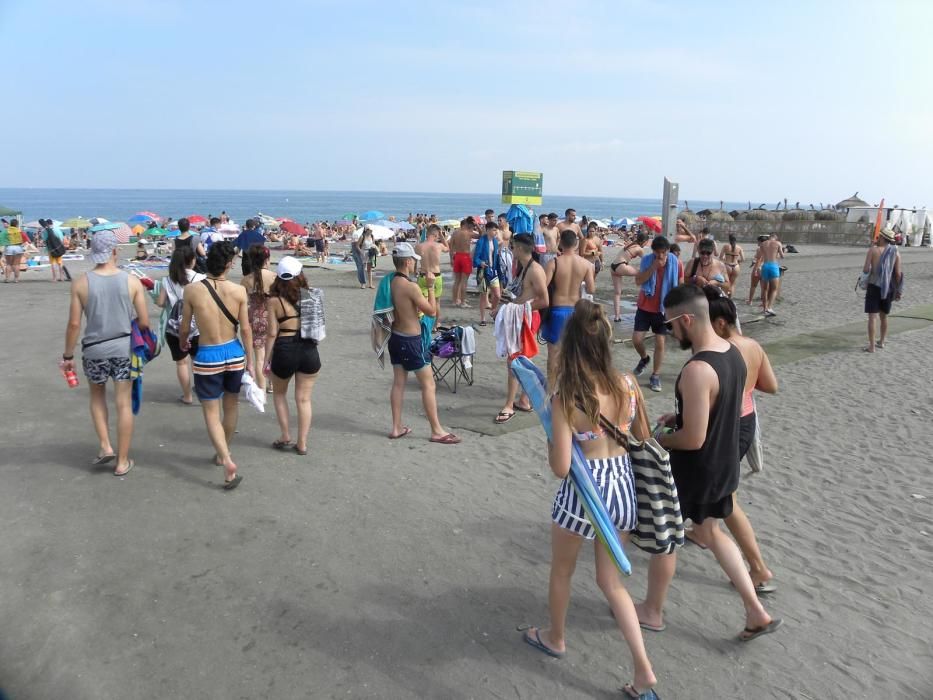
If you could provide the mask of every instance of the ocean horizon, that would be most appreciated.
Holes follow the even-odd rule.
[[[429,193],[407,192],[299,190],[229,190],[50,188],[0,188],[0,205],[22,211],[24,220],[47,218],[63,220],[74,217],[101,217],[120,222],[141,211],[149,211],[175,219],[196,214],[204,216],[219,215],[223,211],[239,223],[260,213],[302,222],[339,219],[345,214],[376,210],[403,220],[410,213],[436,214],[440,220],[480,214],[490,207],[499,213],[508,209],[498,193]],[[566,208],[575,208],[578,215],[601,219],[661,214],[661,198],[599,197],[564,195],[545,195],[541,206],[532,207],[536,213],[555,212],[562,216]],[[719,207],[721,202],[689,199],[690,207],[694,211]],[[748,208],[748,202],[727,202],[722,205],[727,210]],[[751,201],[753,208],[761,202]]]

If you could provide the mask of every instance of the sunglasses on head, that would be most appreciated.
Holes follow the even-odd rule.
[[[692,317],[695,315],[690,313],[685,313],[677,316],[669,320],[665,321],[664,325],[667,331],[669,332],[673,330],[673,321],[674,321],[683,317]]]

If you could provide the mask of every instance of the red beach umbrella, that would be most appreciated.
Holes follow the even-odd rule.
[[[191,215],[187,217],[190,224],[194,225],[198,225],[208,223],[208,220],[204,216],[198,215]]]
[[[290,234],[297,235],[304,235],[305,233],[304,227],[292,221],[286,221],[280,224],[280,229]]]
[[[644,224],[647,228],[656,233],[661,233],[662,229],[662,223],[657,219],[653,217],[644,216],[640,216],[636,220]]]

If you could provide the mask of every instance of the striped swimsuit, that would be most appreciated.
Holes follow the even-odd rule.
[[[633,474],[628,454],[613,457],[587,460],[587,464],[592,473],[610,517],[619,531],[630,531],[635,529],[637,522],[636,494]],[[595,538],[595,530],[586,515],[581,501],[568,476],[561,483],[552,505],[552,521],[560,527],[588,539]],[[629,376],[623,375],[630,388],[630,417],[628,426],[619,426],[627,429],[634,420],[637,410],[637,398]],[[602,430],[573,435],[576,441],[584,441],[604,437]]]

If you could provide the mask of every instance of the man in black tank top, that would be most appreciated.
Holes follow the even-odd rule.
[[[664,301],[668,329],[684,350],[692,349],[694,353],[684,366],[675,385],[676,413],[663,416],[658,422],[675,430],[658,436],[659,444],[670,452],[671,466],[684,518],[693,519],[695,537],[708,546],[742,598],[746,613],[745,628],[739,640],[746,641],[775,630],[783,621],[771,617],[761,604],[738,547],[720,528],[718,521],[732,513],[732,493],[737,489],[739,474],[739,418],[747,369],[742,356],[733,345],[716,334],[710,322],[708,302],[702,288],[691,285],[682,285],[669,292]],[[663,630],[663,606],[676,564],[676,554],[651,556],[647,597],[637,607],[641,627],[655,631]]]

